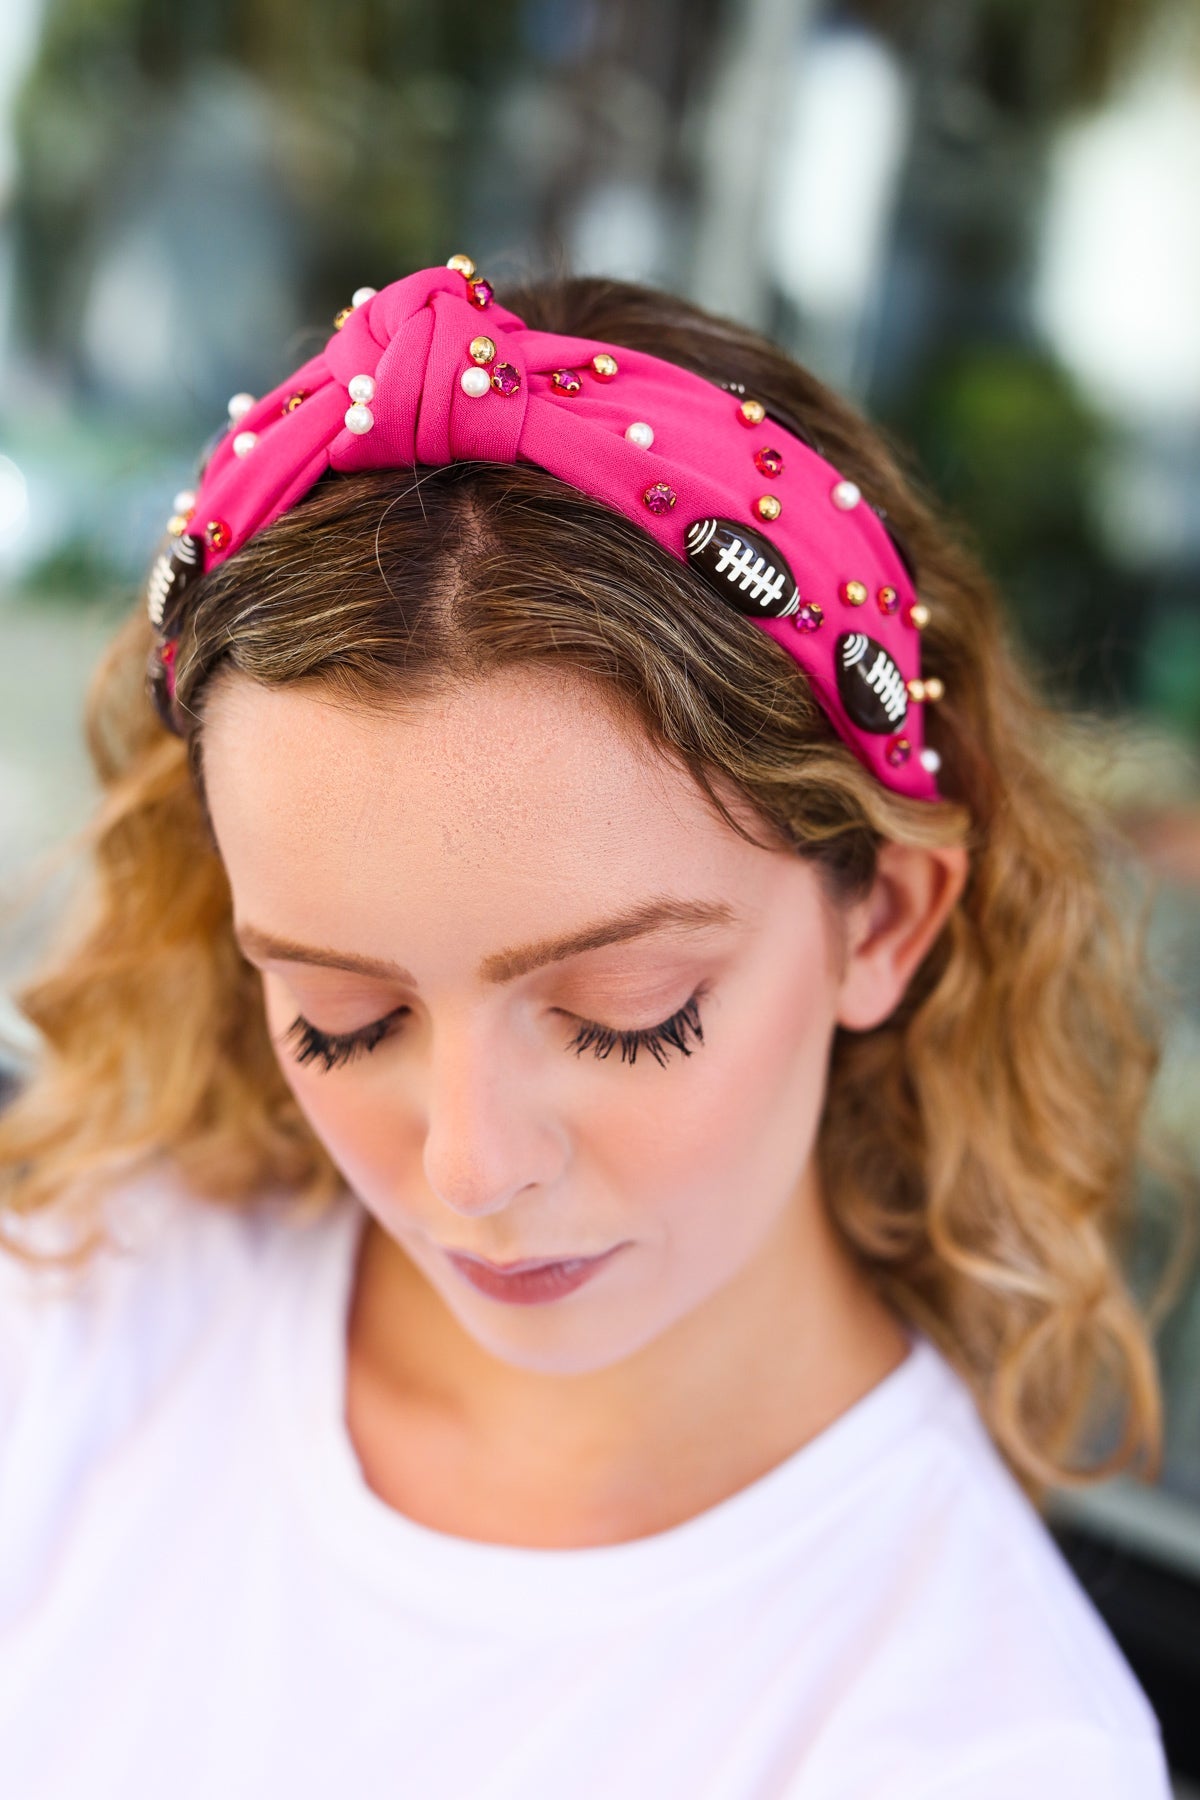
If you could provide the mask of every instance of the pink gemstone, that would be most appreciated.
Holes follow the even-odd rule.
[[[520,373],[512,363],[502,361],[495,364],[492,372],[491,381],[493,388],[505,395],[515,394],[520,387]]]
[[[887,616],[893,615],[899,608],[900,600],[897,590],[891,585],[880,586],[877,595],[877,602],[880,612]]]
[[[754,460],[756,467],[762,474],[773,477],[779,476],[783,469],[783,460],[780,452],[774,448],[766,446],[755,452]]]
[[[908,739],[902,736],[892,740],[885,752],[886,761],[893,767],[899,767],[907,761],[911,753],[911,745]]]
[[[806,602],[799,607],[794,617],[796,628],[805,632],[812,632],[819,628],[824,618],[823,610],[817,602]]]
[[[494,290],[491,283],[484,278],[480,278],[468,283],[468,295],[473,304],[480,309],[487,307],[494,298]]]
[[[665,514],[675,505],[677,496],[672,488],[665,481],[650,485],[643,493],[643,502],[653,514],[660,515]]]
[[[571,395],[579,393],[583,385],[581,377],[574,369],[559,369],[553,373],[551,378],[553,386],[559,391]]]

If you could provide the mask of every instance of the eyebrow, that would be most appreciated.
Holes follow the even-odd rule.
[[[696,931],[736,922],[740,915],[726,902],[658,896],[642,902],[623,913],[567,935],[495,953],[483,959],[478,972],[481,981],[501,985],[538,968],[591,950],[670,928],[685,931]],[[267,932],[247,922],[234,927],[234,936],[247,958],[297,962],[417,985],[413,975],[393,961],[303,944]]]

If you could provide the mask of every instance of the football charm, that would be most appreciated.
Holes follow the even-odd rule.
[[[193,534],[185,532],[171,541],[170,547],[159,554],[152,567],[147,584],[147,609],[151,624],[158,630],[162,629],[168,601],[179,597],[202,571],[201,540]]]
[[[908,702],[906,682],[887,650],[874,639],[862,632],[846,632],[838,637],[835,648],[838,690],[847,712],[856,725],[871,733],[889,733],[897,729],[905,718]]]
[[[731,520],[712,517],[696,520],[689,528],[685,539],[688,558],[718,594],[744,614],[754,617],[786,617],[797,611],[801,596],[788,564],[776,548],[761,534]]]

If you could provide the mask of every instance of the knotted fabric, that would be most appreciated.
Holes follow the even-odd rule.
[[[919,603],[907,567],[878,513],[833,465],[755,402],[655,355],[596,340],[534,330],[495,300],[489,284],[449,266],[417,270],[346,309],[324,348],[241,414],[214,448],[186,514],[174,521],[174,557],[150,602],[171,691],[174,637],[162,605],[176,575],[189,579],[220,564],[312,488],[326,470],[349,472],[474,460],[534,464],[634,521],[678,560],[691,564],[737,610],[775,639],[803,669],[834,728],[882,783],[913,798],[936,800],[937,754],[923,745],[920,641],[927,610]]]

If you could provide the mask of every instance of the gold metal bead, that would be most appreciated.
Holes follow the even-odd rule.
[[[183,513],[174,513],[169,519],[167,529],[169,534],[176,537],[183,535],[186,530],[191,517],[191,512]]]
[[[470,355],[477,364],[485,364],[493,360],[496,355],[496,346],[493,340],[484,334],[472,339],[469,348]]]
[[[476,266],[470,257],[461,253],[456,253],[449,258],[446,264],[447,268],[459,273],[469,279],[475,274]]]
[[[601,352],[591,358],[591,366],[594,373],[600,380],[610,380],[616,375],[619,366],[616,359],[608,353]]]
[[[919,702],[924,701],[927,697],[926,683],[919,678],[912,678],[905,683],[909,697],[913,700]]]
[[[354,309],[350,305],[340,309],[334,317],[333,324],[335,330],[340,330],[351,315]]]
[[[755,426],[761,424],[766,415],[766,408],[760,401],[753,399],[745,399],[740,404],[739,411],[742,423],[748,426]]]
[[[944,694],[944,684],[939,678],[931,677],[924,682],[924,696],[926,700],[936,702],[942,699]]]
[[[924,603],[916,602],[908,609],[907,618],[909,623],[918,629],[923,629],[928,623],[931,616],[930,610]]]
[[[764,495],[756,501],[756,510],[759,516],[765,520],[774,520],[781,514],[782,508],[780,500],[775,495]]]
[[[842,584],[840,591],[842,600],[847,604],[855,606],[860,606],[865,603],[868,597],[868,588],[863,582],[856,580],[849,580]]]

